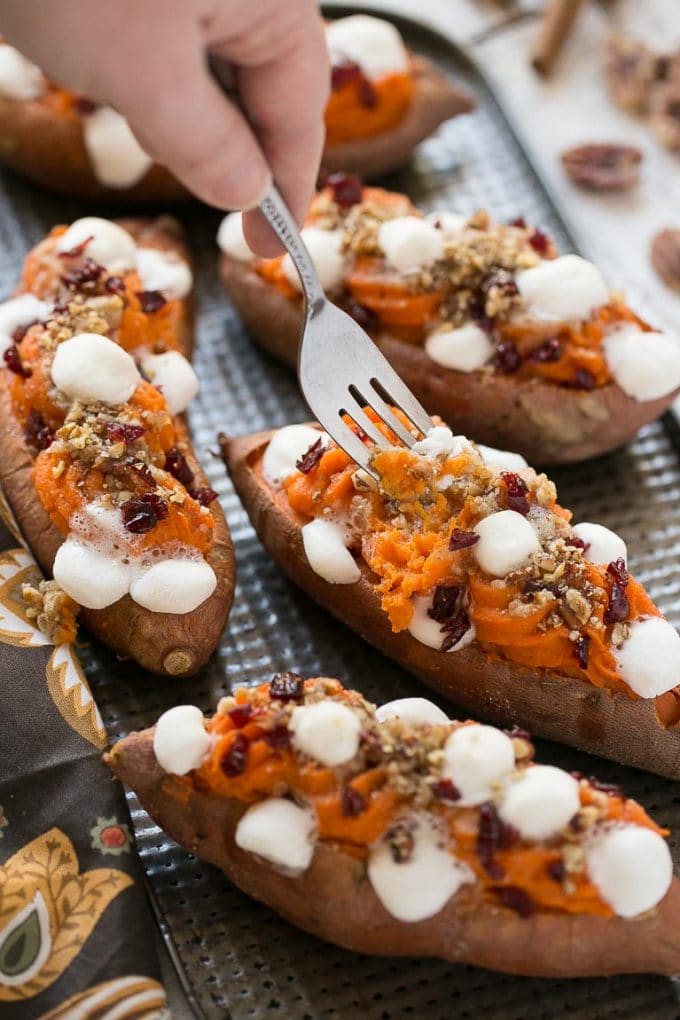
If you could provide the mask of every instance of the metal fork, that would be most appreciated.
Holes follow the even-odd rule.
[[[400,408],[417,431],[425,435],[433,425],[429,416],[361,327],[347,314],[327,299],[311,259],[289,210],[273,184],[259,205],[260,210],[289,253],[300,277],[305,303],[305,319],[298,360],[298,378],[303,395],[314,415],[331,437],[354,461],[375,478],[376,474],[370,463],[370,451],[359,437],[342,418],[346,413],[376,445],[387,445],[388,441],[363,408],[369,406],[409,449],[417,440],[395,415],[390,404]]]

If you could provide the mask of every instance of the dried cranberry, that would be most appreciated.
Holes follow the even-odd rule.
[[[539,363],[550,363],[559,361],[563,353],[563,348],[558,338],[550,338],[533,350],[530,356],[531,361]]]
[[[531,246],[539,255],[544,256],[549,253],[551,246],[551,241],[550,237],[538,229],[535,228],[529,239],[529,242]]]
[[[621,584],[626,585],[629,579],[629,573],[624,559],[622,557],[610,562],[607,567],[607,572],[613,579]]]
[[[346,299],[342,305],[343,309],[365,330],[369,330],[375,328],[377,319],[375,314],[368,308],[350,299]]]
[[[456,801],[461,798],[461,793],[455,785],[450,779],[442,779],[435,783],[432,788],[433,794],[441,800]]]
[[[509,472],[502,472],[501,475],[506,487],[506,504],[508,508],[517,512],[525,516],[529,513],[530,508],[530,504],[527,497],[528,487],[522,478],[515,473]]]
[[[185,457],[177,447],[172,447],[167,451],[165,460],[164,469],[184,485],[188,487],[194,480],[194,474],[189,466]]]
[[[468,615],[465,610],[461,609],[452,619],[448,621],[442,626],[445,636],[440,647],[441,651],[446,652],[455,647],[471,627]]]
[[[125,283],[122,277],[114,275],[115,276],[108,276],[104,283],[104,287],[107,292],[114,294],[122,294],[125,290]]]
[[[189,490],[190,496],[198,502],[202,506],[209,506],[218,496],[217,492],[209,487],[205,486]]]
[[[150,488],[155,488],[156,483],[153,475],[147,465],[139,461],[135,461],[130,464],[132,470],[145,485]]]
[[[83,254],[88,245],[94,240],[94,235],[90,235],[77,245],[67,251],[59,252],[58,254],[60,259],[67,259],[76,258]]]
[[[248,745],[248,740],[243,733],[239,732],[235,736],[228,751],[222,757],[220,763],[221,769],[228,778],[234,778],[242,774],[245,770],[247,761]]]
[[[546,870],[550,877],[555,881],[559,883],[563,882],[563,881],[566,876],[566,869],[562,859],[557,859],[550,862],[547,866]]]
[[[625,585],[615,581],[612,585],[610,592],[608,605],[603,615],[604,623],[607,625],[623,622],[628,618],[630,608]]]
[[[368,801],[360,792],[348,785],[343,788],[341,798],[341,808],[343,817],[355,817],[363,813],[368,808]]]
[[[82,288],[89,284],[97,283],[104,271],[102,266],[87,256],[82,265],[72,269],[61,276],[61,282],[70,289],[77,290]]]
[[[522,588],[523,594],[531,594],[543,591],[547,591],[552,593],[558,598],[562,591],[561,586],[557,583],[531,579],[523,582]]]
[[[167,504],[154,492],[137,497],[133,497],[124,503],[121,509],[125,528],[132,533],[141,534],[151,531],[159,521],[167,517],[168,513]]]
[[[290,701],[301,701],[304,694],[304,678],[297,674],[290,672],[283,672],[275,675],[270,682],[269,687],[269,694],[271,699],[280,700],[285,702]]]
[[[342,208],[348,208],[361,202],[363,193],[363,184],[361,178],[355,174],[348,174],[340,172],[329,174],[326,185],[331,190],[334,202]]]
[[[323,455],[325,448],[324,439],[320,436],[296,462],[296,468],[301,472],[305,474],[309,473],[316,465]]]
[[[590,391],[594,389],[596,385],[595,377],[586,369],[578,368],[571,380],[567,385],[568,388]]]
[[[359,100],[364,107],[371,109],[376,107],[378,102],[378,97],[375,88],[370,80],[366,77],[362,75],[359,86]]]
[[[574,654],[580,667],[585,670],[588,668],[589,656],[590,636],[583,634],[581,634],[574,643]]]
[[[524,229],[528,226],[527,225],[525,218],[521,216],[519,216],[509,221],[509,225],[512,226]]]
[[[23,325],[19,326],[14,329],[11,334],[12,342],[16,345],[20,344],[26,335],[29,329],[34,325],[38,324],[41,320],[35,319]]]
[[[123,442],[127,444],[136,441],[144,434],[145,430],[143,426],[136,424],[113,421],[106,424],[107,439],[113,443]]]
[[[444,623],[452,617],[455,612],[460,592],[460,585],[446,585],[442,584],[437,586],[434,593],[432,605],[428,611],[428,615],[434,620],[439,623]]]
[[[24,431],[27,443],[39,450],[43,450],[48,448],[54,440],[55,437],[53,432],[45,422],[41,414],[35,410],[31,410],[28,415],[25,426]]]
[[[413,833],[409,827],[404,823],[396,823],[387,833],[387,838],[393,859],[397,863],[405,863],[411,858],[415,844]]]
[[[363,77],[363,73],[359,65],[353,61],[347,60],[338,64],[334,64],[331,69],[331,87],[332,91],[337,91],[353,80],[358,79]]]
[[[139,291],[137,295],[142,311],[147,314],[152,314],[157,312],[164,307],[167,302],[165,297],[161,291],[157,290]]]
[[[494,889],[500,900],[503,905],[513,910],[522,918],[528,918],[532,916],[536,913],[537,908],[535,903],[528,894],[518,887],[510,886],[505,887],[499,887]]]
[[[231,719],[237,729],[240,729],[250,721],[253,713],[253,709],[251,705],[247,704],[237,706],[229,712],[230,719]]]
[[[12,344],[6,348],[3,354],[3,359],[8,369],[15,374],[23,378],[29,378],[32,374],[31,369],[24,365],[21,358],[19,350],[16,344]]]
[[[494,358],[494,363],[497,368],[505,374],[513,374],[520,368],[522,359],[516,346],[513,341],[501,341],[497,346]]]
[[[493,802],[486,802],[480,806],[479,823],[476,844],[476,852],[480,862],[490,876],[497,880],[502,878],[504,874],[503,870],[495,860],[495,854],[501,849],[506,849],[518,842],[519,834],[515,829],[502,821]]]
[[[279,725],[266,732],[264,738],[269,745],[276,750],[280,751],[287,750],[291,744],[291,735],[287,726],[283,725]]]
[[[462,529],[456,527],[452,529],[449,540],[449,550],[456,551],[471,547],[479,541],[480,536],[475,532]]]
[[[577,536],[573,535],[564,539],[565,545],[585,551],[590,547],[590,543],[589,543]]]
[[[96,102],[84,96],[77,96],[74,101],[74,107],[77,113],[82,116],[88,116],[95,112],[98,106]]]

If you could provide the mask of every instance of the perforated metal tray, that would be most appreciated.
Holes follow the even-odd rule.
[[[298,931],[233,888],[220,873],[190,856],[165,837],[130,797],[138,845],[163,933],[177,963],[194,1010],[206,1018],[316,1020],[481,1017],[506,1020],[623,1017],[668,1018],[680,1016],[670,981],[650,976],[572,982],[518,979],[430,960],[390,960],[360,957],[322,943]],[[208,712],[233,685],[257,683],[279,669],[336,676],[378,701],[418,692],[420,685],[361,642],[289,584],[263,552],[218,460],[209,455],[219,429],[235,434],[306,419],[293,377],[252,345],[217,282],[214,236],[220,218],[206,209],[188,208],[181,214],[198,261],[199,337],[196,362],[202,389],[191,415],[196,446],[230,521],[237,554],[239,579],[233,613],[218,653],[197,678],[184,682],[154,679],[93,645],[86,652],[86,668],[111,739],[151,724],[160,712],[179,702],[194,702]],[[563,250],[573,246],[495,100],[470,62],[443,39],[408,22],[398,22],[413,49],[428,54],[475,93],[480,106],[471,116],[455,119],[420,147],[411,167],[388,181],[428,208],[443,207],[467,211],[487,205],[502,220],[521,214],[551,232]],[[595,519],[616,527],[628,543],[632,568],[676,626],[680,623],[680,464],[677,427],[669,421],[648,426],[628,449],[589,464],[555,472],[563,503],[573,508],[578,519]],[[50,197],[6,174],[0,177],[0,281],[6,293],[13,287],[25,250],[53,224],[90,212],[112,212]],[[680,829],[680,795],[672,783],[538,741],[539,758],[616,782],[647,806],[661,823]]]

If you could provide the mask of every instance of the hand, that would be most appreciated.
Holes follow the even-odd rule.
[[[143,148],[157,161],[168,167],[197,197],[220,208],[249,208],[259,201],[271,177],[268,165],[299,224],[304,218],[313,192],[324,140],[323,114],[328,97],[330,73],[322,21],[315,0],[172,0],[72,0],[66,4],[26,0],[2,4],[2,27],[5,37],[56,81],[74,91],[115,107],[128,121]],[[261,255],[275,255],[281,248],[258,213],[250,213],[244,218],[248,243]],[[207,56],[231,64],[240,98],[248,119],[228,100],[208,70]]]

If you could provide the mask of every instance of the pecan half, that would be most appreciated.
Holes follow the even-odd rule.
[[[654,89],[650,104],[650,126],[664,146],[674,151],[680,150],[680,81],[675,80]]]
[[[653,86],[658,77],[659,70],[655,54],[641,42],[630,38],[615,37],[608,40],[605,49],[604,63],[605,77],[612,98],[620,107],[637,112],[645,112],[648,106]]]
[[[652,241],[650,254],[653,267],[665,284],[672,288],[680,290],[680,228],[663,230],[656,234]]]
[[[642,153],[636,147],[614,143],[595,143],[575,147],[562,152],[561,159],[566,173],[573,182],[582,187],[603,191],[627,190],[639,182],[639,165],[642,159]]]

